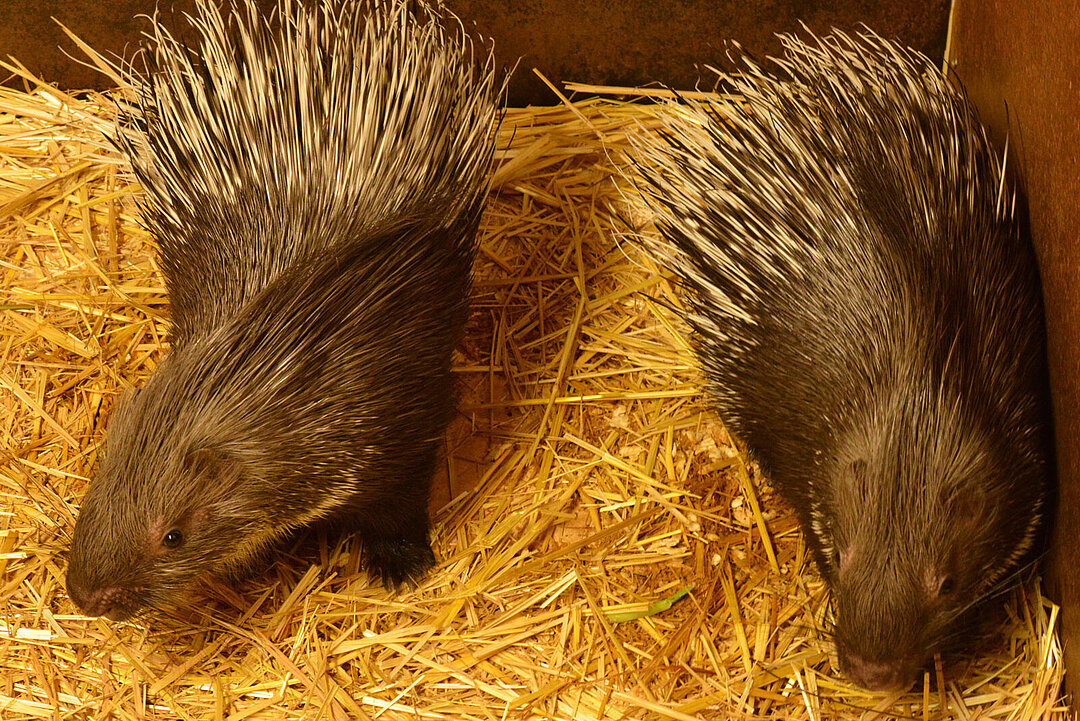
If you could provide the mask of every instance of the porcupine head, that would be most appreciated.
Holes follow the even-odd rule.
[[[841,671],[853,682],[876,691],[909,688],[935,652],[953,650],[970,641],[982,597],[994,593],[995,585],[1033,543],[1032,515],[1038,513],[1040,480],[1009,456],[1016,450],[958,403],[931,392],[920,398],[912,385],[891,395],[886,405],[840,433],[834,457],[818,469],[802,523],[830,589],[835,614],[832,629]],[[1029,484],[1027,490],[1016,483],[1018,479]]]
[[[259,549],[258,539],[268,540],[274,536],[266,502],[269,497],[234,454],[224,451],[213,420],[213,410],[200,405],[208,399],[190,397],[192,378],[179,367],[184,361],[174,356],[151,377],[146,386],[124,397],[109,422],[109,448],[101,460],[92,485],[83,500],[73,542],[67,581],[70,595],[86,613],[121,620],[146,607],[166,607],[183,598],[198,576],[227,572],[230,559],[242,568]]]
[[[465,33],[445,31],[436,13],[408,0],[295,3],[283,0],[268,23],[254,2],[235,0],[226,16],[209,0],[198,0],[194,31],[199,46],[193,53],[155,22],[150,42],[151,72],[133,79],[143,92],[117,141],[145,192],[144,219],[158,241],[171,304],[173,348],[143,387],[123,398],[109,420],[106,445],[75,524],[67,577],[68,593],[84,612],[117,620],[185,600],[198,577],[246,572],[266,547],[293,530],[323,520],[339,522],[361,536],[365,568],[392,586],[415,580],[435,562],[426,534],[428,492],[438,448],[453,413],[451,359],[466,318],[475,235],[484,199],[499,103],[491,52],[475,61]]]

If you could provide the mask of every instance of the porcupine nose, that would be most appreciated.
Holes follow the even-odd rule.
[[[884,661],[868,660],[849,650],[841,651],[840,660],[843,673],[852,682],[869,690],[882,692],[904,690],[911,686],[914,681],[914,665],[901,660],[888,660]]]
[[[69,596],[76,605],[87,616],[102,616],[114,621],[123,620],[128,614],[119,602],[124,593],[119,587],[87,589],[69,574],[67,580],[67,588]]]

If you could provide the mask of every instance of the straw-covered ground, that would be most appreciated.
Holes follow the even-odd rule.
[[[852,688],[840,677],[821,629],[828,600],[790,513],[753,466],[748,466],[705,401],[681,325],[665,305],[678,303],[670,283],[634,243],[623,240],[625,211],[609,157],[653,124],[655,106],[597,99],[507,112],[490,201],[483,225],[471,323],[456,366],[463,399],[433,500],[438,567],[417,590],[391,595],[358,570],[359,546],[350,538],[303,537],[276,553],[270,568],[237,586],[207,584],[189,606],[120,625],[79,615],[64,592],[65,551],[109,416],[123,388],[143,381],[165,354],[169,307],[152,240],[141,228],[123,164],[100,140],[111,108],[101,97],[0,90],[0,719],[680,719],[1065,718],[1058,699],[1062,671],[1053,606],[1032,582],[1008,597],[1000,635],[971,658],[939,663],[909,695],[882,697]]]

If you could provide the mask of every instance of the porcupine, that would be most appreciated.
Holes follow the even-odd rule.
[[[786,53],[768,68],[742,53],[740,75],[721,77],[723,87],[742,99],[677,104],[657,139],[637,142],[634,153],[641,190],[654,214],[661,238],[654,244],[678,276],[709,393],[726,424],[746,445],[795,512],[834,602],[834,637],[841,669],[852,681],[872,689],[905,688],[934,653],[959,642],[975,607],[1030,558],[1042,536],[1051,462],[1042,306],[1034,254],[1019,222],[1013,186],[966,96],[918,53],[868,32],[855,38],[836,31],[806,44],[793,36],[780,36]]]
[[[118,619],[185,599],[196,576],[241,574],[263,550],[292,530],[327,519],[359,532],[365,568],[393,586],[419,578],[433,563],[426,504],[438,447],[453,412],[451,356],[465,324],[477,227],[485,198],[500,94],[491,53],[478,57],[463,28],[448,30],[440,8],[403,0],[280,2],[272,16],[261,18],[253,0],[234,0],[223,14],[210,0],[200,0],[190,22],[196,42],[190,49],[154,19],[144,71],[128,70],[139,95],[114,136],[144,191],[143,219],[156,238],[172,308],[171,352],[158,369],[109,419],[104,455],[83,501],[73,535],[67,580],[70,596],[84,612]]]

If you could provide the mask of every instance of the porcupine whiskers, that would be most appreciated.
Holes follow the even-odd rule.
[[[785,55],[766,64],[743,57],[743,73],[721,79],[739,98],[705,102],[674,101],[661,116],[661,133],[632,135],[636,187],[655,218],[660,237],[645,240],[678,277],[708,392],[733,435],[741,438],[797,515],[817,565],[829,586],[836,611],[834,638],[843,670],[853,681],[878,690],[910,684],[973,603],[1006,579],[1037,547],[1043,535],[1052,461],[1041,300],[1034,255],[1016,217],[1015,193],[1000,159],[962,90],[950,85],[924,56],[868,32],[855,38],[836,32],[808,43],[782,35]]]
[[[318,522],[338,522],[360,533],[366,570],[393,586],[415,581],[435,562],[428,540],[427,498],[439,444],[454,410],[450,364],[467,316],[476,231],[485,200],[501,94],[490,49],[478,53],[459,22],[433,5],[405,0],[280,2],[275,12],[263,19],[254,0],[231,0],[223,13],[212,0],[197,0],[188,46],[155,20],[148,35],[145,73],[128,72],[137,97],[113,138],[143,190],[142,219],[157,241],[171,306],[171,351],[143,387],[121,403],[108,422],[106,445],[74,530],[67,582],[72,599],[85,611],[118,619],[184,599],[197,575],[239,575],[283,536]]]

